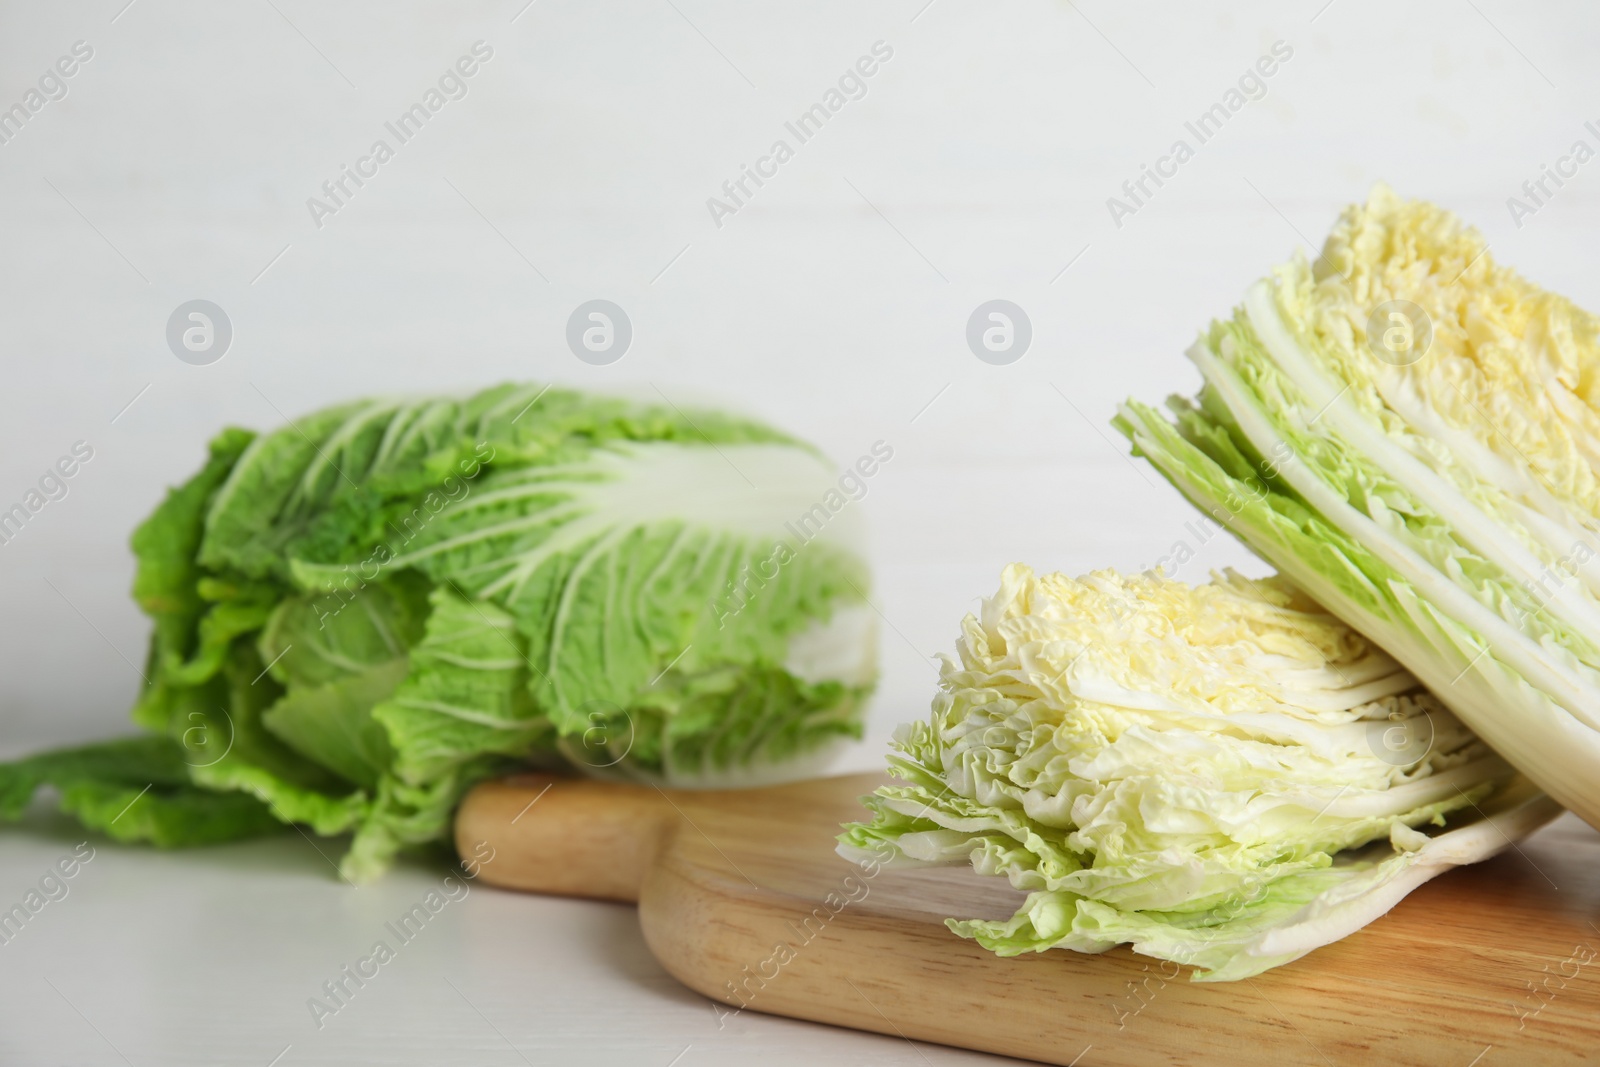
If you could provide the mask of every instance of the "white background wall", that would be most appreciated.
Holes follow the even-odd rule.
[[[1455,0],[1400,5],[1374,0],[1264,4],[957,2],[741,4],[718,0],[329,5],[295,1],[96,3],[0,3],[0,106],[8,106],[79,39],[95,55],[0,153],[0,503],[13,504],[75,440],[91,442],[96,457],[0,556],[0,743],[12,750],[125,730],[147,627],[129,599],[128,533],[168,486],[191,473],[210,434],[228,423],[262,428],[353,394],[467,389],[511,378],[647,389],[738,404],[817,442],[845,463],[882,438],[896,450],[867,496],[885,630],[884,681],[859,764],[873,765],[892,724],[926,709],[934,651],[950,646],[959,618],[1013,560],[1066,571],[1150,565],[1184,535],[1190,512],[1105,426],[1118,400],[1192,390],[1199,379],[1180,354],[1207,318],[1227,312],[1253,278],[1325,229],[1377,179],[1455,208],[1482,228],[1496,255],[1590,308],[1599,306],[1600,163],[1592,163],[1519,229],[1504,201],[1561,154],[1600,116],[1593,5]],[[495,53],[455,100],[319,230],[305,203],[480,38]],[[738,214],[716,227],[705,202],[880,39],[894,57]],[[1294,55],[1148,205],[1116,228],[1105,203],[1279,39]],[[622,304],[636,328],[632,350],[608,368],[581,364],[563,344],[568,313],[594,296]],[[1033,319],[1033,349],[1011,367],[981,364],[963,341],[968,313],[995,296],[1017,301]],[[169,313],[197,296],[225,307],[237,334],[225,359],[203,368],[179,362],[163,340]],[[1198,580],[1213,565],[1261,566],[1220,537],[1179,573]],[[915,1061],[893,1042],[871,1046],[876,1062]]]
[[[74,440],[90,441],[96,458],[0,557],[0,729],[9,747],[120,729],[147,628],[128,597],[130,527],[200,460],[205,439],[224,424],[264,427],[353,394],[466,389],[511,378],[647,388],[746,407],[850,460],[882,437],[897,451],[867,497],[885,616],[884,681],[874,733],[925,706],[934,651],[949,646],[959,617],[1013,559],[1056,570],[1149,566],[1183,535],[1188,509],[1152,472],[1131,466],[1106,420],[1125,395],[1154,399],[1197,383],[1181,350],[1265,268],[1326,231],[1338,209],[1378,180],[1456,208],[1483,228],[1497,254],[1590,307],[1598,304],[1593,237],[1600,162],[1516,230],[1503,201],[1585,132],[1597,79],[1588,52],[1595,18],[1580,4],[1375,4],[1289,5],[929,4],[568,3],[332,6],[281,0],[228,4],[113,3],[0,6],[0,104],[8,105],[78,39],[95,49],[68,87],[0,151],[1,507],[14,503]],[[319,230],[305,203],[480,38],[495,54],[430,124]],[[855,99],[719,229],[705,202],[758,155],[879,39],[895,52]],[[1247,106],[1119,230],[1104,201],[1170,146],[1277,39],[1295,52]],[[632,350],[611,367],[583,365],[562,341],[568,313],[593,296],[622,304],[636,325]],[[1011,367],[981,364],[963,341],[968,313],[994,296],[1017,301],[1034,321],[1032,350]],[[210,367],[181,364],[163,341],[169,312],[197,296],[220,303],[236,327],[232,350]],[[1182,575],[1247,559],[1219,538]]]

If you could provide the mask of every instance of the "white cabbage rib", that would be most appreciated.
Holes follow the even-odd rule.
[[[1489,859],[1550,821],[1561,809],[1524,779],[1517,779],[1484,805],[1480,819],[1434,837],[1397,830],[1392,836],[1396,851],[1391,857],[1343,880],[1274,923],[1231,937],[1209,928],[1176,935],[1164,931],[1132,942],[1134,951],[1200,965],[1217,961],[1204,980],[1223,981],[1246,977],[1299,958],[1316,949],[1350,935],[1384,915],[1413,890],[1448,870]]]
[[[1600,729],[1600,688],[1576,673],[1582,667],[1568,649],[1534,641],[1484,605],[1396,534],[1347,502],[1342,490],[1327,483],[1305,463],[1297,460],[1279,465],[1279,476],[1333,524],[1342,527],[1402,575],[1424,595],[1486,639],[1509,664],[1549,693],[1563,706],[1594,728]],[[1233,371],[1201,345],[1189,351],[1210,385],[1223,398],[1242,433],[1262,455],[1274,455],[1294,447],[1274,430],[1267,416],[1242,387]]]
[[[1245,308],[1250,323],[1269,356],[1304,395],[1316,421],[1355,445],[1368,460],[1413,493],[1439,516],[1451,523],[1464,544],[1501,567],[1517,582],[1536,583],[1548,580],[1551,560],[1538,558],[1506,526],[1489,518],[1459,490],[1369,420],[1347,396],[1350,389],[1327,374],[1301,346],[1285,324],[1272,282],[1260,281],[1246,295]],[[1600,604],[1578,587],[1560,583],[1552,589],[1549,606],[1567,621],[1591,633],[1600,632]],[[1470,458],[1476,450],[1468,447],[1463,455]],[[1477,475],[1478,464],[1467,468]],[[1570,551],[1571,542],[1560,551]]]
[[[1241,502],[1227,516],[1228,528],[1327,609],[1395,655],[1485,742],[1560,803],[1592,823],[1600,824],[1600,799],[1593,786],[1600,771],[1600,735],[1523,678],[1467,627],[1425,601],[1396,570],[1361,562],[1360,546],[1337,529],[1307,532],[1299,521],[1277,510],[1253,487],[1232,479],[1152,410],[1131,403],[1122,409],[1123,427],[1135,445],[1187,498],[1208,513],[1226,499]],[[1329,557],[1339,560],[1337,568],[1326,566]]]

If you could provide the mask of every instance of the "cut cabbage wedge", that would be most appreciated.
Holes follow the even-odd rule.
[[[1368,924],[1424,881],[1456,865],[1484,859],[1553,818],[1561,809],[1477,738],[1399,663],[1282,578],[1251,580],[1229,573],[1196,587],[1151,573],[1131,577],[1104,570],[1076,580],[1012,565],[978,615],[965,619],[956,660],[945,656],[931,718],[898,730],[889,772],[905,783],[883,787],[864,801],[873,818],[846,827],[838,850],[849,859],[913,866],[970,864],[981,874],[1005,877],[1027,897],[1008,921],[951,919],[950,928],[1001,955],[1060,948],[1097,953],[1127,942],[1138,952],[1194,967],[1195,980],[1235,980],[1290,961]]]
[[[1206,382],[1196,401],[1173,399],[1166,414],[1134,401],[1124,405],[1114,424],[1189,499],[1340,617],[1391,652],[1488,744],[1563,805],[1600,827],[1600,371],[1600,320],[1498,265],[1480,235],[1432,204],[1404,201],[1380,185],[1364,204],[1347,208],[1313,267],[1298,257],[1253,286],[1231,320],[1214,323],[1189,351]],[[1397,352],[1385,330],[1392,321],[1416,344]]]

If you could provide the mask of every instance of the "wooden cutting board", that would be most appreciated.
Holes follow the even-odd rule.
[[[643,937],[662,966],[687,986],[738,1011],[759,1011],[1064,1065],[1214,1064],[1269,1067],[1391,1064],[1490,1067],[1600,1062],[1600,835],[1569,816],[1490,861],[1446,874],[1416,890],[1387,915],[1355,935],[1251,980],[1210,985],[1170,978],[1176,968],[1120,948],[1098,957],[1059,951],[1002,960],[946,930],[945,916],[1004,918],[1020,898],[1000,879],[981,878],[964,869],[867,873],[833,853],[838,823],[862,817],[858,799],[882,780],[871,774],[739,792],[664,792],[651,787],[529,775],[481,785],[467,797],[456,820],[456,840],[462,856],[494,857],[479,867],[481,881],[518,890],[638,903]]]

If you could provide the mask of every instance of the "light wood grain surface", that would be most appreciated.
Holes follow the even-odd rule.
[[[641,934],[658,960],[684,984],[726,1005],[719,1019],[748,1009],[1060,1064],[1226,1063],[1266,1067],[1303,1062],[1464,1066],[1470,1063],[1569,1064],[1590,1063],[1600,1042],[1600,987],[1588,979],[1600,938],[1600,833],[1565,826],[1474,867],[1450,872],[1421,887],[1386,916],[1349,938],[1259,977],[1235,983],[1199,984],[1174,975],[1176,968],[1120,949],[1096,957],[1062,951],[1002,960],[946,930],[944,917],[1008,916],[1021,894],[964,870],[867,873],[833,853],[833,837],[878,778],[860,774],[739,793],[665,793],[650,787],[528,776],[482,786],[469,797],[457,820],[457,842],[464,855],[488,845],[496,856],[481,877],[505,888],[638,902]]]

